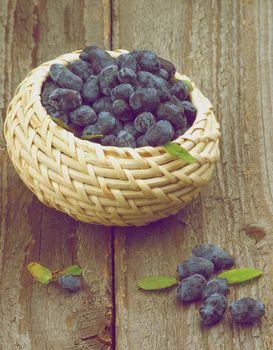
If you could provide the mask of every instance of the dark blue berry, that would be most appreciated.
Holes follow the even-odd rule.
[[[69,122],[69,118],[66,112],[59,110],[57,110],[53,107],[49,105],[48,104],[45,108],[48,114],[52,117],[59,119],[66,124],[70,123]]]
[[[92,75],[94,75],[94,72],[89,63],[85,61],[81,60],[76,60],[70,64],[69,69],[75,74],[82,78],[83,81],[85,81]]]
[[[123,127],[123,125],[117,118],[116,121],[115,125],[112,130],[112,135],[113,133],[116,137],[122,129]]]
[[[104,136],[101,140],[101,144],[104,146],[114,146],[115,144],[116,139],[116,135],[111,134],[109,135]]]
[[[184,113],[187,119],[188,124],[191,125],[194,123],[197,114],[197,110],[191,102],[187,101],[183,101]]]
[[[101,92],[105,95],[110,96],[111,92],[111,89],[115,87],[118,83],[117,75],[118,69],[116,65],[112,65],[105,67],[100,73],[98,77],[99,79],[99,83]]]
[[[188,277],[183,280],[182,281],[179,285],[176,291],[177,298],[182,301],[187,302],[198,300],[201,295],[202,292],[206,284],[206,280],[204,276],[200,274],[195,274],[193,275]]]
[[[69,117],[72,123],[73,123],[80,126],[86,126],[91,124],[95,124],[97,120],[97,116],[95,111],[89,106],[85,105],[81,105],[80,107],[71,112],[70,111]]]
[[[93,70],[94,70],[95,74],[99,74],[103,68],[107,66],[112,65],[116,63],[114,58],[112,58],[110,54],[104,50],[97,46],[91,46],[86,48],[81,52],[80,57],[82,59],[90,63]]]
[[[169,76],[168,79],[173,79],[174,76],[176,71],[175,67],[171,62],[160,57],[158,57],[159,63],[160,61],[161,69],[163,69],[167,72]]]
[[[128,121],[132,120],[134,116],[130,107],[128,103],[124,100],[115,100],[113,103],[113,108],[115,116],[121,121],[125,122]]]
[[[81,91],[83,86],[83,80],[78,76],[72,72],[68,69],[65,69],[60,73],[56,82],[57,82],[59,86],[63,88],[72,89],[77,91]]]
[[[233,266],[235,262],[234,258],[227,253],[225,252],[224,251],[220,257],[220,255],[215,257],[213,260],[213,261],[215,268],[220,269],[225,269],[229,268]]]
[[[90,103],[94,103],[100,96],[101,94],[99,84],[99,80],[97,76],[90,76],[86,81],[83,87],[82,92],[82,97],[87,101]]]
[[[92,107],[96,112],[97,114],[103,111],[107,111],[111,113],[114,113],[113,108],[113,103],[110,97],[106,96],[104,96],[98,99],[93,103]]]
[[[179,129],[175,130],[174,138],[176,139],[185,134],[188,129],[186,126],[185,128],[181,129]]]
[[[196,274],[201,274],[205,276],[207,278],[212,274],[214,270],[214,266],[212,262],[210,260],[200,257],[190,257],[190,258],[184,261],[178,265],[177,270],[177,271],[179,275],[182,279],[189,276],[198,273]]]
[[[154,52],[146,50],[144,50],[137,55],[137,61],[139,65],[141,70],[144,70],[150,72],[155,72],[159,70],[161,66],[157,56]]]
[[[152,113],[148,112],[143,112],[136,117],[134,121],[134,126],[137,131],[141,133],[146,133],[149,127],[156,123],[155,117],[154,117]]]
[[[180,100],[174,95],[173,94],[170,98],[169,102],[176,105],[180,109],[182,114],[184,114],[184,109],[183,102]]]
[[[103,135],[100,126],[96,124],[92,124],[87,126],[82,130],[82,134],[83,136],[92,135]],[[91,140],[92,142],[94,141],[92,140]]]
[[[176,96],[178,99],[183,100],[187,99],[189,95],[189,89],[188,87],[182,80],[174,79],[171,84],[170,90],[171,94]]]
[[[81,282],[79,277],[78,276],[70,275],[64,275],[59,278],[59,283],[62,287],[71,291],[77,291],[81,286]]]
[[[50,66],[49,74],[53,81],[57,81],[59,75],[62,70],[66,68],[65,67],[63,64],[55,63]]]
[[[134,91],[133,86],[127,83],[125,83],[123,84],[118,85],[112,89],[111,93],[111,97],[113,101],[119,99],[123,99],[128,101],[130,96]]]
[[[214,293],[216,293],[226,295],[228,292],[229,288],[227,280],[219,278],[216,278],[209,281],[208,282],[205,287],[202,293],[202,298],[203,300],[207,298],[210,295]]]
[[[155,88],[161,101],[165,101],[169,100],[170,96],[170,90],[167,81],[161,78],[156,76],[153,74],[149,72],[144,71],[140,71],[137,75],[138,81],[143,85],[141,86]]]
[[[54,90],[58,88],[58,85],[54,82],[52,81],[48,81],[44,83],[41,95],[41,102],[43,106],[46,106],[48,103],[49,96]]]
[[[214,324],[218,322],[222,319],[227,307],[227,301],[224,295],[218,293],[214,293],[212,294],[206,298],[203,304],[199,310],[202,325],[209,326]]]
[[[155,75],[165,80],[168,80],[169,78],[169,74],[166,70],[161,68],[160,70],[154,73]]]
[[[175,127],[180,128],[184,128],[186,125],[186,121],[183,114],[181,112],[180,108],[173,104],[169,102],[164,102],[166,103],[161,103],[158,108],[156,114],[159,120],[160,119],[167,120],[172,123]]]
[[[180,101],[176,96],[172,95],[169,101],[171,103],[177,106],[180,110],[182,116],[183,122],[180,124],[183,124],[183,126],[179,127],[183,129],[183,134],[188,129],[187,120],[184,114],[184,110],[183,101]]]
[[[151,111],[155,110],[158,106],[160,101],[157,92],[158,91],[154,88],[139,88],[130,96],[129,101],[129,103],[134,112],[138,114],[143,112],[146,111]]]
[[[96,123],[97,128],[98,128],[103,135],[111,133],[116,124],[116,120],[113,115],[109,112],[104,111],[99,113],[97,122]]]
[[[149,145],[147,141],[145,139],[145,135],[142,135],[138,137],[136,141],[137,145],[137,147],[142,147],[147,146]]]
[[[126,122],[124,125],[123,130],[130,133],[134,138],[136,138],[140,135],[138,131],[135,127],[133,122]]]
[[[192,254],[197,257],[202,257],[207,259],[213,262],[215,268],[228,268],[233,266],[234,264],[234,258],[217,246],[216,246],[212,244],[200,244],[202,245],[198,245],[192,249]]]
[[[134,138],[131,134],[132,133],[127,132],[123,130],[121,130],[117,137],[115,141],[115,146],[120,147],[128,147],[135,148],[136,146],[136,142]]]
[[[81,96],[79,92],[74,90],[68,89],[57,88],[50,94],[48,100],[48,104],[52,106],[57,110],[68,111],[70,111],[80,106],[82,102]]]
[[[83,80],[77,75],[72,72],[67,68],[66,67],[59,64],[52,64],[50,68],[50,73],[52,80],[54,80],[60,87],[74,90],[79,91],[82,89],[83,85]]]
[[[144,50],[142,50],[136,49],[138,50],[133,50],[129,53],[137,60],[138,56],[144,52]]]
[[[123,53],[117,57],[117,62],[119,69],[124,68],[129,68],[136,72],[137,68],[137,63],[135,55],[131,53]]]
[[[135,71],[129,68],[121,68],[118,72],[118,79],[120,82],[121,83],[126,83],[133,84],[135,83],[137,79],[136,80],[136,75]]]
[[[233,321],[240,324],[251,323],[259,319],[263,316],[265,312],[265,308],[263,303],[259,300],[256,300],[250,297],[246,297],[234,302],[229,305],[229,310]]]
[[[144,142],[153,147],[159,146],[169,142],[172,138],[174,134],[174,131],[172,126],[169,122],[165,120],[160,120],[162,121],[157,122],[148,128],[148,129],[144,136]]]
[[[83,130],[82,133],[84,135],[106,135],[111,133],[115,126],[116,122],[116,120],[113,115],[109,112],[100,112],[98,116],[97,122],[95,124],[86,126]]]

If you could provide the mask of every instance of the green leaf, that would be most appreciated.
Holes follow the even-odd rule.
[[[63,271],[63,275],[80,275],[82,272],[82,268],[80,266],[76,265],[71,265],[73,266],[68,267]]]
[[[158,290],[168,288],[170,287],[178,284],[177,280],[173,277],[161,276],[150,276],[140,280],[137,284],[138,287],[145,290]]]
[[[169,143],[163,145],[163,146],[170,155],[176,156],[188,163],[192,163],[196,162],[196,159],[190,155],[190,153],[181,146],[178,144],[169,142]]]
[[[239,283],[247,281],[257,277],[263,274],[261,270],[253,268],[243,268],[239,269],[232,269],[224,272],[218,275],[217,278],[222,278],[227,280],[229,284]]]
[[[183,80],[183,81],[188,87],[190,92],[193,91],[193,87],[192,83],[188,80]]]
[[[38,281],[44,284],[48,284],[52,277],[52,275],[51,271],[47,268],[35,262],[32,262],[27,265],[27,267],[28,269],[34,278]]]
[[[89,140],[98,138],[102,138],[104,136],[101,134],[98,134],[94,135],[88,135],[80,136],[80,139],[85,140]]]
[[[51,118],[56,124],[70,132],[75,133],[75,130],[64,123],[61,119],[54,117],[51,116]]]

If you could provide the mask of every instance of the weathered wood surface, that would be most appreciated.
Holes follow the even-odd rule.
[[[222,129],[221,159],[212,181],[197,200],[186,208],[178,215],[141,228],[106,228],[78,223],[68,217],[42,205],[22,183],[12,166],[5,151],[5,141],[0,133],[0,211],[1,215],[0,236],[0,350],[42,350],[105,349],[111,347],[98,340],[98,334],[107,343],[111,333],[103,334],[104,327],[111,327],[111,306],[113,306],[115,336],[112,348],[120,350],[233,349],[265,350],[273,348],[272,284],[273,234],[273,201],[273,133],[272,129],[273,95],[272,31],[273,5],[271,0],[218,1],[144,0],[74,0],[48,1],[0,0],[0,90],[1,130],[6,107],[17,85],[31,68],[59,54],[83,47],[87,44],[96,42],[108,48],[151,48],[176,63],[178,69],[191,77],[197,85],[212,101]],[[190,254],[191,246],[203,242],[216,243],[229,250],[236,258],[237,266],[254,266],[265,270],[264,277],[255,282],[232,288],[229,301],[248,295],[261,298],[266,304],[266,319],[252,327],[233,326],[226,314],[225,320],[211,329],[200,329],[198,317],[198,304],[182,307],[176,303],[174,290],[155,293],[143,293],[136,289],[136,280],[150,274],[174,274],[176,265]],[[84,267],[84,288],[78,294],[70,295],[54,285],[44,286],[34,282],[25,267],[29,261],[39,261],[52,269],[76,263]]]
[[[109,324],[109,308],[112,304],[111,257],[111,229],[78,223],[65,215],[43,206],[38,201],[23,184],[14,170],[4,148],[4,143],[1,132],[1,155],[0,180],[1,202],[0,290],[1,300],[0,323],[0,350],[44,350],[107,349],[107,345],[98,341],[97,335]],[[22,80],[30,69],[60,54],[81,48],[91,42],[97,42],[102,45],[109,46],[110,36],[110,12],[109,1],[84,0],[64,1],[6,1],[0,0],[0,46],[1,50],[0,61],[0,106],[2,114],[1,123],[5,115],[5,110],[17,84]],[[75,263],[84,266],[84,287],[78,294],[70,295],[56,285],[45,286],[33,281],[26,268],[27,262],[38,261],[52,269],[58,269]]]
[[[190,76],[197,85],[212,101],[222,129],[221,159],[212,182],[194,203],[186,207],[182,214],[142,228],[115,230],[116,312],[117,349],[161,349],[203,350],[208,349],[255,349],[264,350],[273,348],[272,284],[273,200],[273,130],[272,126],[273,90],[273,62],[272,58],[273,40],[272,32],[273,2],[264,0],[258,1],[146,1],[114,0],[113,46],[131,49],[138,47],[151,48],[175,62],[178,69]],[[146,275],[159,274],[173,275],[178,263],[190,255],[191,247],[202,242],[210,242],[218,244],[236,256],[236,266],[255,266],[265,271],[265,276],[258,281],[238,287],[232,287],[229,301],[245,296],[259,297],[266,303],[267,314],[262,323],[249,328],[233,326],[228,318],[211,329],[201,329],[199,324],[198,305],[183,307],[177,305],[174,290],[160,293],[144,293],[137,290],[135,282]]]

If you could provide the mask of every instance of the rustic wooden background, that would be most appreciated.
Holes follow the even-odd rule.
[[[273,349],[273,276],[272,272],[273,246],[273,117],[273,4],[272,0],[100,0],[0,0],[0,130],[3,125],[7,105],[17,85],[33,67],[60,54],[82,48],[86,45],[96,43],[108,48],[150,48],[174,62],[179,70],[190,76],[204,94],[210,98],[220,121],[222,134],[221,160],[210,184],[198,198],[178,215],[141,228],[107,228],[79,223],[65,215],[42,205],[22,183],[8,158],[2,133],[0,137],[0,302],[0,350],[66,350],[89,349],[148,350],[228,350],[233,349],[264,350]],[[229,301],[245,296],[259,297],[266,304],[266,318],[252,327],[240,327],[232,325],[227,314],[223,322],[209,329],[200,329],[197,304],[181,308],[176,302],[174,291],[146,293],[137,290],[136,281],[149,274],[174,274],[177,264],[188,256],[193,245],[203,242],[219,244],[235,256],[237,266],[256,267],[264,270],[264,277],[245,285],[230,288]],[[33,281],[25,266],[31,261],[38,261],[53,269],[77,263],[83,266],[84,288],[78,293],[71,295],[52,284],[45,286]]]

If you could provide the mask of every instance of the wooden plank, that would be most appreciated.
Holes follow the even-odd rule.
[[[15,171],[4,149],[5,145],[2,135],[2,118],[0,118],[0,147],[1,151],[0,172],[1,215],[0,248],[0,295],[1,301],[0,324],[0,348],[6,350],[23,349],[27,350],[46,349],[66,350],[79,349],[110,349],[112,320],[111,244],[111,229],[102,227],[78,223],[67,216],[41,204],[22,183]],[[60,54],[81,48],[90,43],[97,43],[110,47],[110,12],[109,1],[88,0],[34,1],[15,0],[9,1],[1,0],[0,31],[0,46],[2,54],[0,56],[0,108],[3,119],[8,102],[17,86],[30,69]],[[38,261],[52,269],[58,269],[75,263],[83,266],[83,274],[84,286],[80,292],[72,294],[63,290],[56,284],[42,285],[32,279],[25,267],[31,261]]]
[[[162,56],[174,62],[179,70],[190,76],[197,85],[211,100],[221,124],[222,137],[221,150],[221,161],[218,165],[213,179],[197,200],[186,208],[178,215],[141,228],[115,228],[116,345],[118,349],[184,349],[216,349],[247,349],[264,350],[273,348],[272,331],[273,320],[272,311],[272,294],[273,290],[271,262],[273,258],[272,245],[273,208],[272,203],[272,151],[273,145],[272,122],[273,81],[272,50],[273,45],[272,26],[273,6],[272,1],[234,1],[230,0],[214,1],[180,1],[176,0],[162,1],[146,1],[114,0],[113,19],[113,48],[139,48],[152,49]],[[262,299],[266,306],[266,318],[252,327],[239,327],[232,324],[226,314],[224,321],[210,329],[200,328],[198,310],[200,304],[181,306],[176,302],[174,289],[166,292],[148,293],[139,291],[135,283],[144,276],[161,274],[174,275],[177,264],[189,256],[193,246],[203,242],[217,243],[236,257],[236,266],[241,267],[245,266],[261,268],[266,274],[259,280],[242,286],[232,287],[228,299],[232,301],[245,296],[250,296]]]

